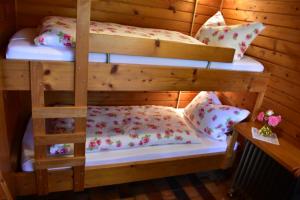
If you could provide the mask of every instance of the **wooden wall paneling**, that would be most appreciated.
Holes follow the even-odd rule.
[[[149,1],[145,0],[98,0],[93,1],[92,16],[92,20],[107,21],[130,25],[168,29],[180,31],[188,34],[190,30],[193,17],[193,11],[195,3],[195,0],[178,0],[174,1],[158,0]],[[36,26],[44,16],[51,15],[60,15],[64,16],[75,17],[75,1],[69,0],[56,1],[46,0],[39,1],[37,0],[16,0],[18,9],[17,12],[17,17],[18,27]],[[195,19],[195,31],[212,15],[219,9],[220,0],[215,0],[211,1],[207,0],[202,0],[198,2]]]
[[[4,99],[4,95],[3,91],[0,90],[0,141],[0,172],[1,178],[0,176],[1,186],[0,184],[1,189],[5,195],[5,197],[7,192],[6,188],[1,188],[6,186],[7,183],[10,187],[11,185],[10,189],[13,189],[12,185],[14,184],[14,181],[11,176],[11,170],[10,155],[11,157],[10,151],[10,147],[8,135],[8,128],[7,130],[5,111],[6,111],[5,106]],[[0,88],[2,87],[0,82]],[[1,59],[0,61],[0,66],[1,64]]]
[[[1,171],[0,172],[0,199],[7,200],[13,200],[13,197],[4,178]]]
[[[136,105],[154,105],[165,106],[176,107],[176,103],[178,98],[178,92],[167,91],[155,92],[148,92],[143,92],[89,92],[88,97],[88,105],[109,106],[113,106]],[[64,104],[68,104],[70,105],[74,103],[73,93],[69,92],[46,92],[45,95],[46,104],[49,105]],[[179,104],[179,108],[183,108],[199,93],[197,92],[182,91]]]
[[[130,25],[168,29],[175,30],[188,33],[191,25],[194,1],[167,1],[163,0],[147,1],[132,0],[128,1],[122,0],[113,1],[109,0],[96,0],[98,1],[93,1],[92,20],[107,21]],[[74,1],[66,0],[59,1],[59,2],[47,0],[40,1],[36,0],[17,0],[17,19],[19,27],[30,26],[36,26],[43,17],[49,15],[60,15],[64,16],[75,17],[75,5]],[[207,6],[199,4],[199,11],[196,19],[196,23],[201,24],[213,13],[210,9],[205,9]]]
[[[299,66],[300,62],[300,17],[300,13],[299,9],[300,5],[300,1],[290,1],[278,0],[274,1],[252,0],[247,1],[243,0],[225,0],[222,11],[225,17],[227,23],[232,24],[242,23],[254,21],[261,21],[266,25],[266,29],[256,38],[251,47],[247,50],[247,54],[255,58],[264,64],[266,70],[272,73],[269,86],[263,102],[262,109],[273,109],[283,116],[283,121],[279,128],[282,132],[282,136],[287,138],[299,145],[300,143],[300,126],[298,122],[300,115],[299,107],[300,103],[300,81],[299,76],[300,70]],[[235,103],[241,100],[236,98]],[[227,95],[228,99],[233,97]]]
[[[17,125],[10,121],[11,118],[7,119],[7,109],[8,97],[7,92],[2,91],[2,85],[3,83],[0,79],[0,157],[1,191],[5,194],[6,198],[11,198],[8,193],[15,194],[14,187],[14,179],[11,174],[13,167],[11,161],[15,157],[11,153],[11,149],[13,146],[13,141],[14,135],[11,131],[13,127],[12,124]],[[15,29],[15,19],[14,0],[7,0],[3,1],[0,1],[0,65],[3,65],[2,55],[9,38],[13,33]],[[0,76],[2,76],[2,71],[0,71]]]
[[[0,53],[2,53],[2,47],[4,47],[7,43],[9,38],[13,33],[15,29],[15,12],[14,8],[15,4],[14,5],[14,0],[6,0],[4,1],[0,1],[0,46],[1,48]]]

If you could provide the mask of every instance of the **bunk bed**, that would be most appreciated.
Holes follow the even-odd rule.
[[[211,62],[232,62],[235,49],[183,43],[153,39],[101,34],[93,34],[89,32],[91,1],[87,0],[77,0],[77,17],[75,61],[57,61],[1,59],[0,80],[4,91],[31,91],[32,103],[32,119],[34,136],[35,158],[35,172],[15,172],[17,195],[42,194],[73,189],[77,192],[87,188],[150,179],[208,170],[228,168],[232,162],[237,135],[233,133],[225,150],[217,153],[206,153],[128,162],[110,163],[94,166],[85,166],[86,119],[87,113],[87,91],[220,91],[249,92],[257,94],[257,99],[250,118],[253,119],[262,102],[270,74],[266,72],[249,72],[189,67],[171,66],[163,66],[146,64],[90,62],[88,58],[90,52],[94,53],[153,57],[183,59]],[[75,134],[45,134],[45,120],[49,118],[75,118]],[[51,107],[45,106],[44,91],[75,91],[75,106]],[[74,143],[74,155],[70,157],[47,157],[47,144]],[[50,168],[63,168],[56,170],[47,170]]]

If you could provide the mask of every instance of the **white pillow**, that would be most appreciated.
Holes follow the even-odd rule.
[[[258,22],[249,23],[245,24],[233,25],[226,25],[223,17],[221,13],[217,12],[214,16],[209,19],[198,31],[194,37],[203,43],[213,46],[219,46],[223,47],[234,48],[235,50],[234,60],[240,60],[243,56],[247,49],[251,43],[261,31],[265,28],[263,24]],[[217,24],[222,24],[220,25]]]
[[[251,113],[247,110],[234,107],[226,105],[206,104],[198,104],[193,113],[187,116],[191,122],[199,131],[208,135],[214,139],[223,141],[226,140],[226,133],[232,130],[233,125],[240,122],[246,118]]]
[[[199,36],[201,32],[201,29],[206,27],[209,26],[224,26],[226,25],[225,20],[221,12],[219,10],[218,12],[208,19],[199,29],[195,35],[196,40]]]
[[[194,112],[196,108],[200,106],[200,105],[213,104],[218,104],[218,105],[222,104],[217,96],[214,92],[201,91],[197,96],[195,96],[193,100],[184,108],[184,113],[186,117],[190,116],[190,114]]]
[[[222,26],[226,25],[225,20],[221,12],[219,10],[218,12],[207,20],[203,25],[204,26]]]

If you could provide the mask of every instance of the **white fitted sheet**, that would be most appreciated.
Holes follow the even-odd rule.
[[[40,60],[63,61],[74,61],[75,57],[74,50],[73,48],[65,47],[36,46],[33,42],[34,37],[37,36],[36,29],[30,28],[26,28],[17,32],[11,39],[8,46],[6,56],[7,59],[35,60]],[[187,67],[206,68],[209,62],[205,61],[200,61],[179,59],[163,58],[154,57],[132,56],[114,54],[110,54],[110,62],[113,63],[138,64],[146,64],[168,66],[180,66]],[[89,62],[97,62],[104,63],[107,61],[106,54],[102,53],[89,53]]]
[[[212,153],[221,153],[226,151],[227,145],[227,141],[220,141],[214,140],[205,135],[201,134],[200,136],[201,140],[201,144],[181,144],[167,145],[155,146],[141,147],[129,149],[119,150],[114,150],[91,153],[86,154],[86,166],[95,166],[120,163],[133,162],[166,158],[172,158],[182,156],[186,156],[203,154]],[[33,152],[34,147],[32,129],[32,123],[30,119],[25,134],[23,138],[22,147],[22,170],[28,172],[34,171],[34,150]],[[178,111],[183,117],[182,109],[178,109]],[[189,122],[189,126],[193,127],[192,126]]]
[[[6,59],[29,60],[40,60],[63,61],[74,61],[75,57],[74,53],[74,49],[66,47],[60,47],[38,46],[34,45],[33,40],[37,34],[36,29],[32,28],[26,28],[17,32],[11,39],[8,46],[6,54]],[[222,69],[226,70],[243,71],[261,72],[265,69],[262,64],[250,57],[244,56],[240,61],[236,61],[232,63],[213,62],[194,60],[177,59],[169,58],[148,57],[140,56],[133,56],[114,54],[110,54],[110,63],[138,64],[150,65],[171,66],[199,68]],[[90,53],[89,56],[89,62],[96,62],[105,63],[107,60],[106,54]]]

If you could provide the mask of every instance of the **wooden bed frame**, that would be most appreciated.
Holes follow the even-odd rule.
[[[234,49],[180,43],[138,38],[119,36],[97,35],[89,33],[90,14],[91,0],[77,0],[77,29],[76,62],[36,61],[25,60],[19,61],[2,59],[0,65],[0,76],[1,90],[8,91],[19,90],[31,91],[32,103],[32,112],[35,147],[36,172],[32,173],[17,172],[14,174],[16,195],[45,194],[52,192],[68,190],[80,191],[86,188],[150,179],[215,169],[224,169],[229,167],[234,156],[234,146],[237,136],[233,133],[226,152],[215,154],[206,154],[173,158],[89,167],[85,167],[85,123],[87,111],[87,91],[224,91],[251,92],[257,94],[257,98],[250,121],[261,105],[270,75],[269,73],[240,72],[232,71],[168,67],[144,65],[88,63],[88,52],[109,53],[188,59],[227,62],[231,62],[234,54]],[[45,118],[72,117],[76,118],[75,123],[75,134],[61,134],[47,135],[45,131]],[[75,105],[67,107],[45,107],[44,91],[75,91]],[[47,144],[74,143],[74,156],[67,158],[47,158]],[[52,167],[72,167],[64,170],[47,171]],[[1,117],[6,117],[2,111]],[[160,170],[164,168],[169,170]]]

